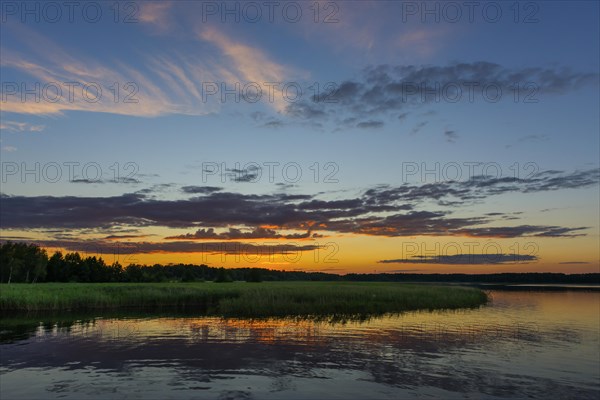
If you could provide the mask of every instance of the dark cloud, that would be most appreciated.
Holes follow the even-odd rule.
[[[150,226],[191,227],[199,225],[217,226],[238,225],[258,226],[265,225],[284,225],[291,222],[299,222],[311,219],[309,213],[297,210],[294,201],[306,199],[306,195],[290,195],[286,194],[268,195],[249,195],[220,192],[184,200],[166,200],[150,199],[140,194],[128,194],[110,197],[61,197],[45,196],[31,197],[2,195],[0,212],[3,228],[51,227],[58,228],[83,228],[121,226]]]
[[[78,178],[76,177],[69,181],[72,183],[87,184],[103,184],[107,183],[122,184],[136,184],[143,183],[139,180],[134,178],[124,177],[120,177],[116,179],[93,179],[95,180],[84,178]]]
[[[345,81],[332,91],[327,93],[323,96],[319,97],[315,97],[312,99],[316,102],[325,102],[325,99],[328,99],[333,94],[334,99],[343,103],[351,103],[355,97],[359,95],[364,89],[363,84],[356,82],[349,81]]]
[[[289,190],[297,186],[297,185],[285,182],[279,182],[274,184],[282,191]]]
[[[210,239],[230,240],[251,239],[306,239],[319,236],[311,235],[310,229],[306,232],[283,235],[272,229],[262,227],[258,227],[250,231],[242,231],[241,229],[231,228],[225,232],[217,233],[214,228],[205,228],[197,230],[195,233],[166,237],[165,239],[187,240]]]
[[[97,180],[86,179],[80,178],[75,178],[70,181],[72,183],[92,184],[101,184],[105,183],[104,181],[99,179]]]
[[[600,169],[593,169],[589,170],[577,171],[568,175],[560,171],[547,171],[539,173],[534,177],[527,180],[529,184],[525,192],[534,192],[555,190],[562,189],[574,189],[584,187],[589,187],[598,184],[600,180]]]
[[[459,231],[465,229],[470,226],[484,223],[488,221],[481,218],[451,218],[447,214],[440,212],[418,211],[414,211],[404,214],[396,214],[380,217],[372,217],[338,220],[330,221],[327,226],[329,230],[352,233],[369,235],[395,237],[400,237],[424,235],[457,235]]]
[[[539,260],[536,256],[530,255],[508,254],[456,254],[454,255],[420,256],[416,256],[408,259],[399,259],[381,260],[377,263],[388,264],[436,264],[455,265],[460,264],[464,265],[468,264],[472,265],[503,264],[509,264],[530,262]]]
[[[286,125],[283,121],[279,120],[271,120],[261,125],[261,127],[268,128],[280,128]]]
[[[175,186],[175,184],[170,183],[167,183],[163,184],[156,184],[148,188],[142,189],[135,192],[135,193],[142,194],[147,194],[162,193]]]
[[[256,171],[252,173],[248,172],[248,173],[238,175],[232,179],[236,182],[255,182],[257,179],[259,175]]]
[[[106,240],[113,240],[130,239],[134,239],[148,237],[148,235],[110,235],[103,238]]]
[[[265,227],[248,232],[233,229],[210,238],[239,239],[257,237],[304,238],[305,232],[313,230],[394,237],[426,235],[432,236],[511,237],[571,237],[583,234],[586,227],[544,226],[539,225],[493,226],[494,222],[507,216],[494,213],[481,216],[457,217],[447,210],[429,211],[422,209],[432,205],[439,207],[470,205],[474,200],[481,201],[491,196],[512,192],[525,193],[589,187],[598,183],[598,169],[568,173],[558,171],[545,171],[529,179],[511,178],[478,177],[465,181],[454,181],[425,184],[406,184],[398,186],[381,185],[367,190],[357,197],[333,200],[324,200],[312,195],[279,193],[266,195],[258,195],[224,192],[215,187],[189,186],[182,188],[184,192],[198,195],[190,198],[173,200],[159,199],[139,193],[108,197],[39,196],[35,197],[1,195],[0,215],[3,229],[31,229],[40,228],[65,230],[131,228],[149,226],[180,228],[193,228],[212,227],[216,228]],[[270,230],[275,229],[304,231],[291,237]],[[230,170],[240,176],[249,175],[247,170]],[[196,235],[210,234],[201,230]],[[185,235],[181,239],[192,238]]]
[[[364,121],[357,124],[356,127],[362,129],[369,129],[380,128],[384,126],[384,123],[381,121],[370,120],[368,121]]]
[[[306,202],[300,203],[297,207],[301,210],[337,210],[335,209],[344,210],[355,209],[360,208],[363,204],[363,200],[356,198],[358,199],[338,200],[329,201],[319,200],[313,200]]]
[[[316,119],[325,117],[326,113],[319,107],[308,103],[294,102],[287,105],[286,110],[287,115],[298,118],[305,119]]]
[[[445,130],[444,135],[446,139],[446,141],[451,143],[455,143],[459,136],[458,135],[455,130]]]
[[[118,177],[120,178],[108,180],[107,182],[117,183],[130,184],[138,184],[142,182],[138,179],[126,177]]]
[[[251,166],[245,169],[239,169],[235,168],[226,170],[226,174],[232,176],[232,180],[235,182],[256,182],[262,173],[261,167]]]
[[[286,110],[288,116],[307,120],[326,117],[331,115],[337,118],[346,113],[362,117],[401,111],[406,112],[404,108],[444,102],[495,102],[495,90],[501,91],[500,100],[506,99],[512,102],[515,82],[521,85],[529,84],[526,90],[529,95],[533,90],[535,99],[548,94],[563,94],[588,86],[597,88],[600,74],[573,71],[567,68],[545,68],[539,67],[511,68],[490,62],[481,61],[469,63],[455,63],[444,66],[431,65],[427,66],[407,65],[380,65],[366,68],[359,79],[342,81],[336,88],[289,105]]]
[[[567,265],[574,264],[580,265],[581,264],[590,264],[589,262],[581,261],[569,261],[565,262],[559,262],[559,264]]]
[[[478,199],[483,199],[491,196],[514,192],[527,193],[591,187],[597,185],[600,179],[600,169],[595,169],[581,171],[576,171],[572,173],[565,173],[561,171],[547,171],[539,173],[530,178],[475,176],[463,181],[443,181],[418,185],[414,184],[405,184],[397,187],[383,186],[367,190],[365,194],[373,202],[380,202],[387,203],[401,200],[407,202],[430,200],[438,200],[439,205],[443,204],[439,200],[444,199],[457,200],[462,203]]]
[[[495,238],[533,237],[569,237],[584,236],[575,232],[587,229],[590,227],[579,227],[571,228],[551,226],[521,225],[520,226],[504,227],[495,227],[473,228],[465,229],[458,232],[468,236],[476,237]]]
[[[180,189],[185,193],[192,194],[209,194],[220,191],[224,188],[219,187],[209,186],[185,186]]]
[[[584,236],[584,234],[576,234],[572,232],[574,232],[591,228],[587,227],[569,228],[561,227],[548,227],[544,231],[539,233],[535,234],[535,236],[540,237],[569,237]]]

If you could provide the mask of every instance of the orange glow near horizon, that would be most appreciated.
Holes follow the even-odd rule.
[[[182,263],[189,264],[206,264],[211,266],[231,268],[254,267],[289,271],[298,270],[313,272],[318,271],[338,274],[355,273],[463,273],[470,274],[508,272],[541,272],[586,273],[600,272],[594,238],[590,237],[574,241],[558,238],[479,239],[456,237],[440,238],[436,237],[396,238],[367,235],[341,235],[313,240],[298,240],[298,245],[314,244],[321,247],[317,250],[263,253],[241,252],[237,254],[227,254],[223,252],[180,252],[158,251],[150,253],[124,254],[103,254],[79,251],[84,256],[102,257],[108,264],[117,261],[124,266],[132,263],[145,265]],[[378,263],[379,260],[405,260],[421,256],[445,256],[457,254],[483,254],[500,254],[536,255],[538,260],[526,262],[512,262],[493,264],[452,264],[403,262],[393,263]],[[240,240],[239,243],[270,243],[294,244],[295,240],[275,239],[257,239],[253,240]],[[62,248],[47,248],[49,253],[59,250],[65,254],[72,251]],[[574,258],[567,254],[578,254]]]

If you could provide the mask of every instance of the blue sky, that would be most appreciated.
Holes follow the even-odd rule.
[[[91,243],[109,253],[114,243],[105,237],[129,231],[122,244],[140,249],[141,262],[196,261],[205,243],[249,243],[258,250],[288,243],[304,254],[332,242],[340,249],[334,266],[309,258],[290,264],[282,256],[259,265],[294,269],[352,271],[416,268],[422,271],[598,271],[599,62],[598,2],[480,2],[469,22],[469,9],[459,2],[453,10],[445,2],[280,2],[270,23],[263,4],[261,21],[250,23],[242,2],[120,2],[117,23],[111,2],[82,2],[91,10],[103,10],[96,23],[76,8],[70,22],[66,4],[58,1],[61,19],[42,2],[3,2],[0,49],[2,78],[2,237],[22,238],[67,251],[80,250]],[[519,262],[469,262],[445,265],[441,256],[429,263],[399,251],[407,243],[443,244],[455,240],[462,243],[457,253],[474,253],[469,240],[498,243],[501,254]],[[261,100],[230,94],[221,99],[221,90],[237,86],[263,90]],[[539,250],[526,260],[513,256],[533,241]],[[219,12],[226,7],[240,12],[231,14],[223,21]],[[77,82],[72,100],[68,98],[68,82]],[[35,169],[38,162],[41,169],[22,178],[21,169]],[[39,101],[31,94],[22,97],[23,86],[37,92]],[[61,178],[47,177],[58,164]],[[451,22],[454,10],[463,13],[459,22]],[[297,9],[303,10],[298,22],[291,23]],[[228,175],[210,174],[215,165]],[[272,101],[268,100],[269,87],[276,87]],[[56,85],[60,86],[63,97],[54,97]],[[436,170],[422,179],[421,169]],[[459,167],[458,183],[450,174]],[[249,235],[230,235],[232,228]],[[282,87],[291,88],[286,100]],[[405,174],[416,165],[417,174]],[[303,93],[292,100],[299,86]],[[423,7],[435,12],[422,15]],[[315,23],[315,3],[320,13]]]

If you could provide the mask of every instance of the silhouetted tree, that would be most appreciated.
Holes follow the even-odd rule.
[[[233,281],[229,273],[225,268],[221,267],[217,270],[217,274],[215,279],[214,282],[220,283],[227,282],[231,282]]]
[[[246,281],[249,282],[262,282],[261,271],[260,269],[256,268],[252,268],[247,272],[246,277]]]
[[[46,267],[48,260],[46,251],[38,246],[33,244],[6,242],[0,246],[0,281],[8,283],[15,282],[21,282],[32,283],[45,280],[46,275]]]

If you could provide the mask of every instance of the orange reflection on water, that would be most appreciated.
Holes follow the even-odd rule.
[[[491,304],[479,308],[450,311],[421,311],[373,318],[367,321],[335,321],[293,318],[239,319],[212,317],[200,317],[128,319],[98,319],[94,322],[77,324],[70,328],[70,334],[76,336],[92,336],[100,340],[134,341],[139,343],[174,338],[193,343],[209,342],[230,343],[257,343],[271,345],[331,346],[337,343],[363,343],[367,345],[391,345],[398,347],[432,346],[487,342],[513,342],[517,341],[540,342],[580,341],[587,346],[598,342],[600,319],[600,293],[580,291],[548,292],[506,291],[491,291]]]

